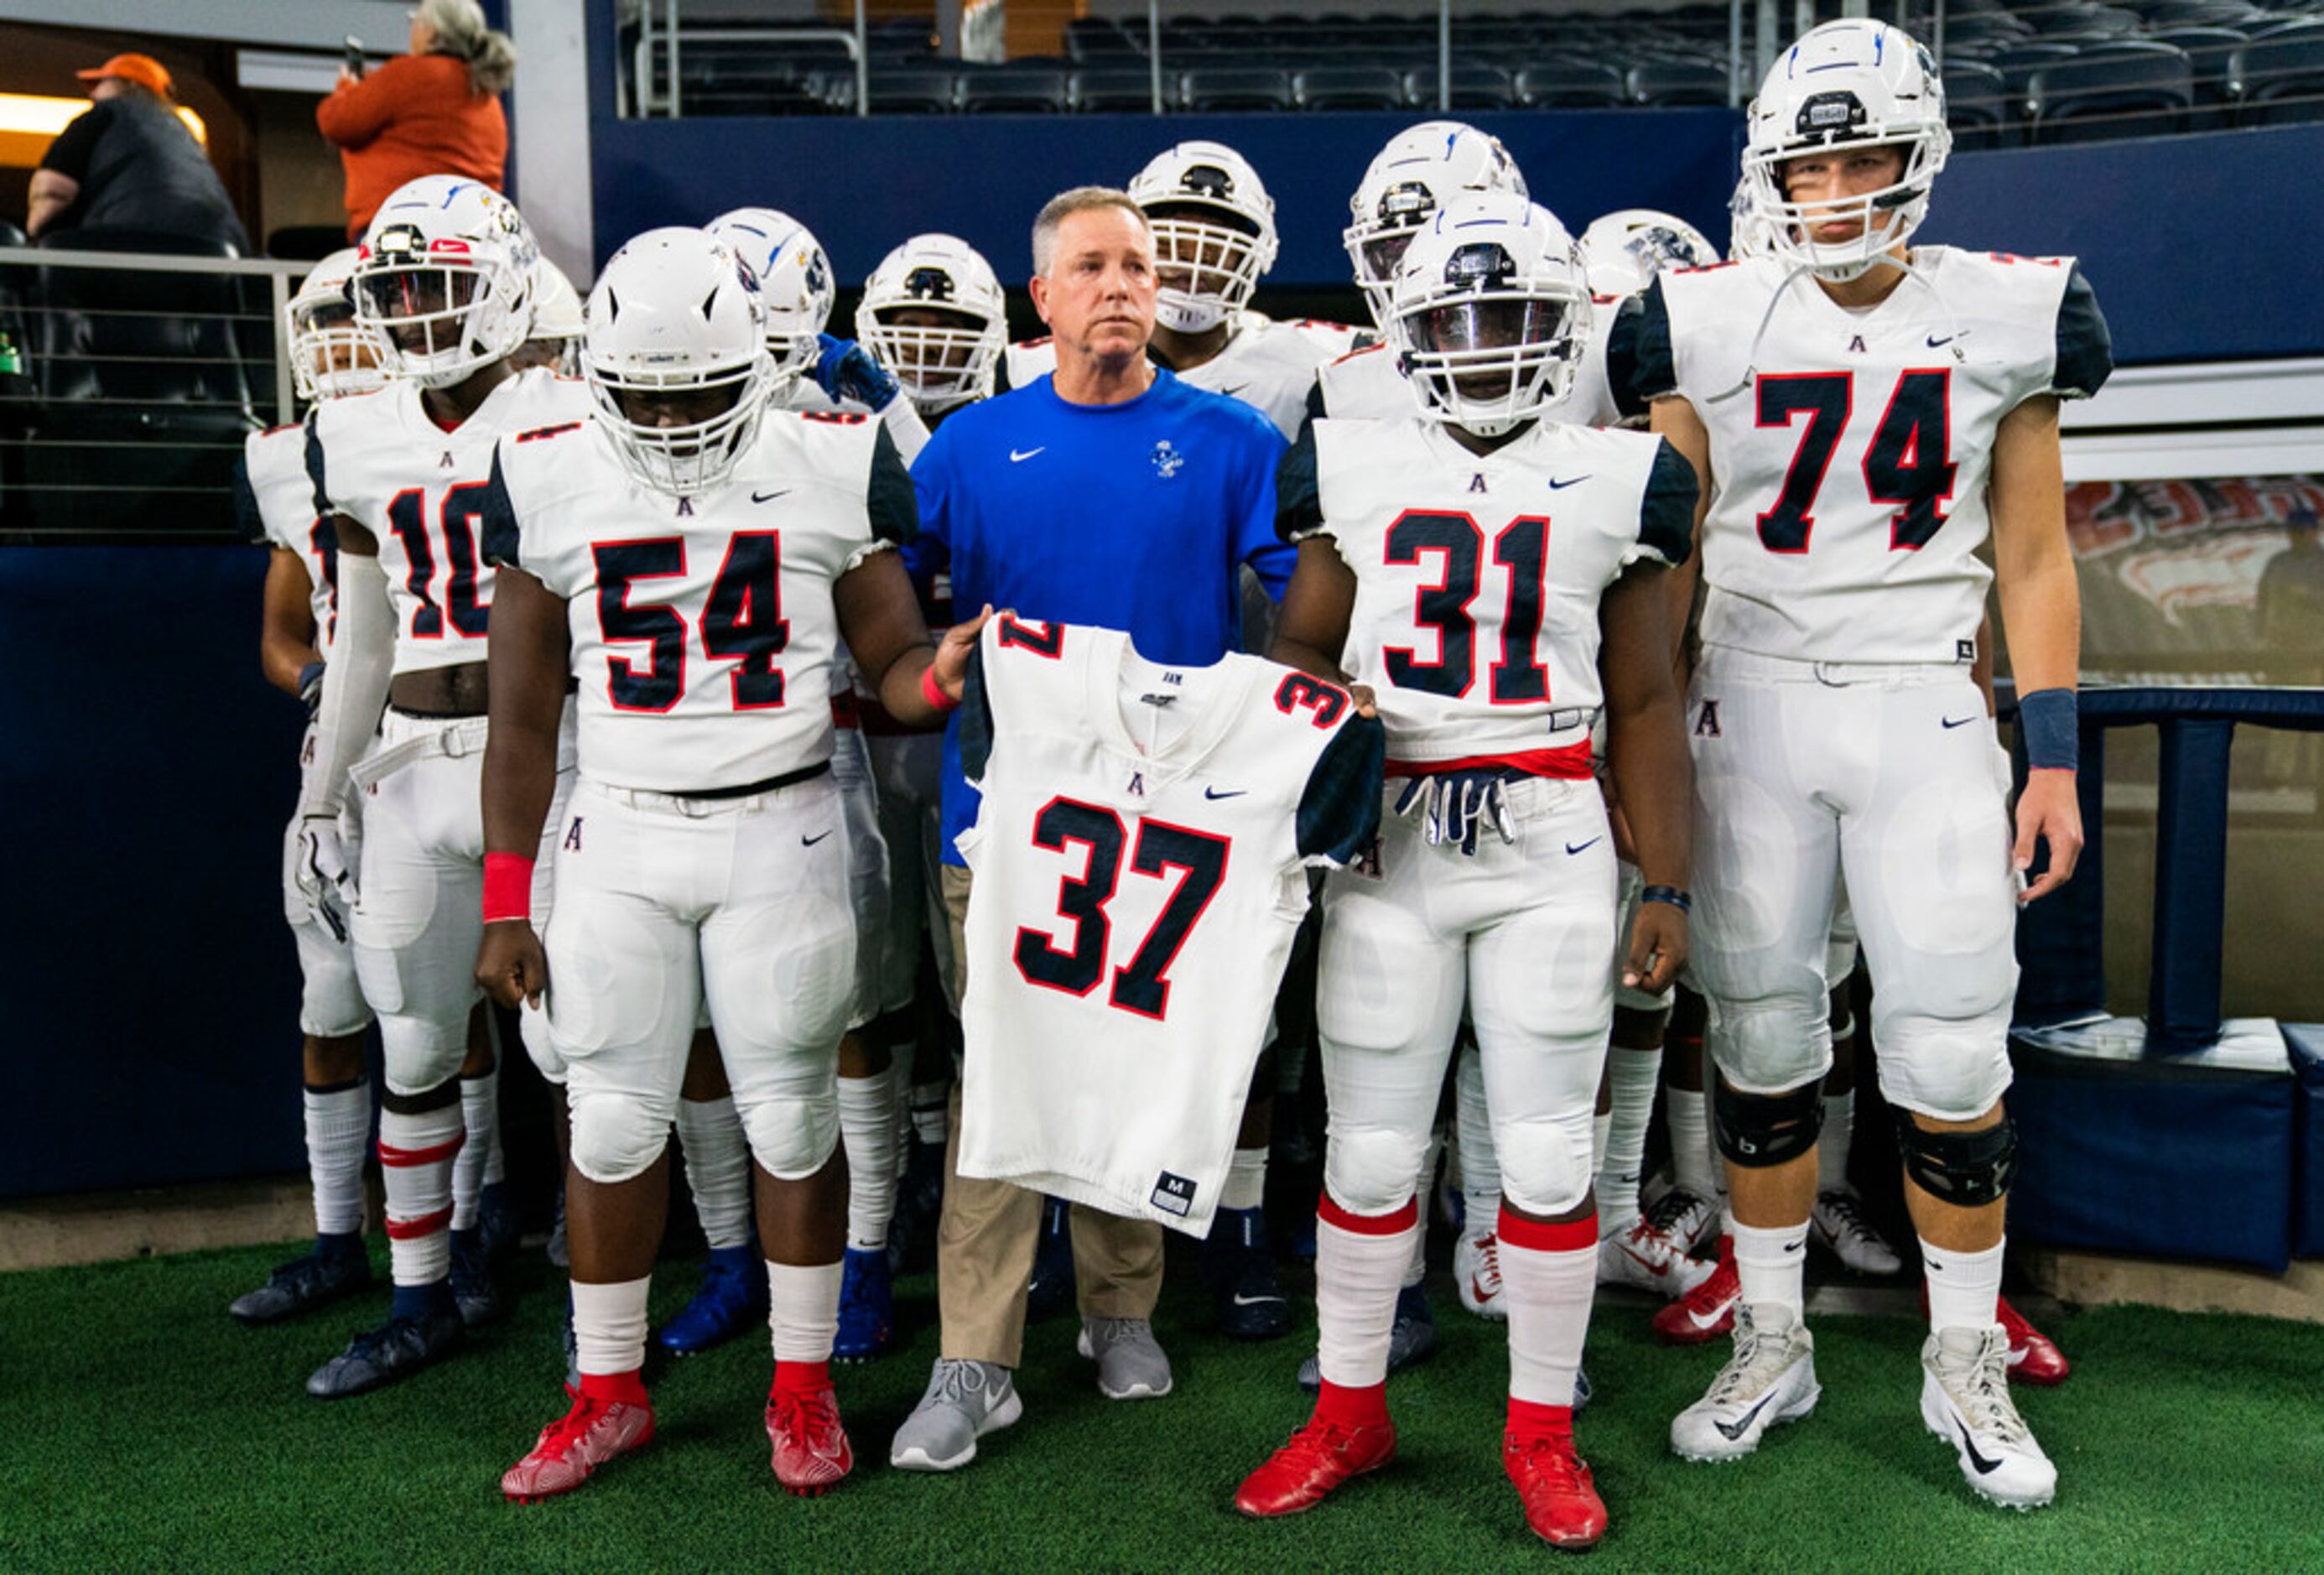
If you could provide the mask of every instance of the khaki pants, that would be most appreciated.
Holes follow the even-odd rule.
[[[951,1095],[951,1134],[945,1155],[945,1183],[938,1242],[938,1281],[942,1357],[994,1363],[1013,1368],[1019,1364],[1026,1312],[1026,1292],[1037,1248],[1043,1209],[1042,1195],[1012,1184],[958,1175],[957,1158],[962,1120],[961,1094],[957,1082]],[[1163,1268],[1162,1227],[1149,1221],[1129,1220],[1076,1204],[1072,1208],[1072,1235],[1080,1309],[1086,1318],[1149,1319],[1158,1299]],[[957,1009],[965,983],[964,926],[973,874],[962,866],[942,868],[943,892],[953,934],[954,977],[946,982]]]

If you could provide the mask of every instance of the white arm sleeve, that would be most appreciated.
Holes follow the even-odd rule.
[[[899,391],[879,415],[906,466],[910,466],[929,439],[929,431],[909,397]]]
[[[301,815],[335,815],[344,805],[350,787],[348,776],[378,729],[392,676],[394,646],[393,618],[383,570],[377,557],[346,552],[338,558],[339,625],[327,671],[322,705],[316,724],[316,759],[300,807]]]

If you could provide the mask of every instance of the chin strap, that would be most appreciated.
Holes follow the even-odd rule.
[[[1757,372],[1755,360],[1775,314],[1794,284],[1803,277],[1816,277],[1812,263],[1801,263],[1789,270],[1764,310],[1749,343],[1744,373],[1733,386],[1706,398],[1705,404],[1720,404],[1746,391],[1755,384]],[[1967,354],[1957,341],[1962,336],[1959,318],[1928,275],[1907,259],[1885,252],[1872,258],[1864,272],[1868,273],[1873,267],[1886,266],[1902,273],[1906,281],[1918,282],[1928,293],[1941,312],[1953,338],[1952,354],[1957,363],[1966,363]]]

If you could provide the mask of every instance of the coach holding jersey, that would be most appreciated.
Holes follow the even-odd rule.
[[[947,553],[955,606],[1009,608],[1023,618],[1127,630],[1140,654],[1165,664],[1208,665],[1241,648],[1239,579],[1247,563],[1279,600],[1295,557],[1274,536],[1274,471],[1286,444],[1268,419],[1240,401],[1191,387],[1148,359],[1158,292],[1153,242],[1146,218],[1124,191],[1079,187],[1050,200],[1034,224],[1032,300],[1056,339],[1056,373],[959,411],[941,427],[913,466],[922,518],[919,567]],[[908,1469],[954,1469],[974,1457],[977,1436],[1014,1421],[1022,1408],[1014,1388],[1042,1206],[1040,1195],[1009,1184],[957,1175],[957,1103],[938,1246],[941,1349],[927,1394],[896,1434],[890,1461]],[[1164,1266],[1160,1227],[1075,1207],[1072,1230],[1086,1353],[1098,1359],[1100,1388],[1117,1400],[1167,1394],[1171,1369],[1149,1327]],[[943,878],[964,990],[962,935],[971,882],[953,839],[975,821],[978,799],[962,775],[956,726],[945,741]]]

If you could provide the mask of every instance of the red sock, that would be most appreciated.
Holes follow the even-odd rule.
[[[776,1364],[770,1395],[782,1392],[799,1393],[824,1390],[833,1387],[828,1361],[809,1362],[795,1361],[779,1361]]]
[[[1388,1424],[1389,1418],[1385,1401],[1385,1384],[1347,1388],[1323,1379],[1314,1413],[1314,1420],[1344,1427],[1379,1426]]]
[[[649,1404],[649,1394],[641,1380],[641,1368],[613,1374],[581,1374],[578,1391],[581,1395],[604,1402],[640,1405]]]
[[[1549,1405],[1525,1401],[1512,1396],[1508,1403],[1507,1433],[1513,1438],[1549,1437],[1571,1445],[1572,1437],[1571,1405]]]

